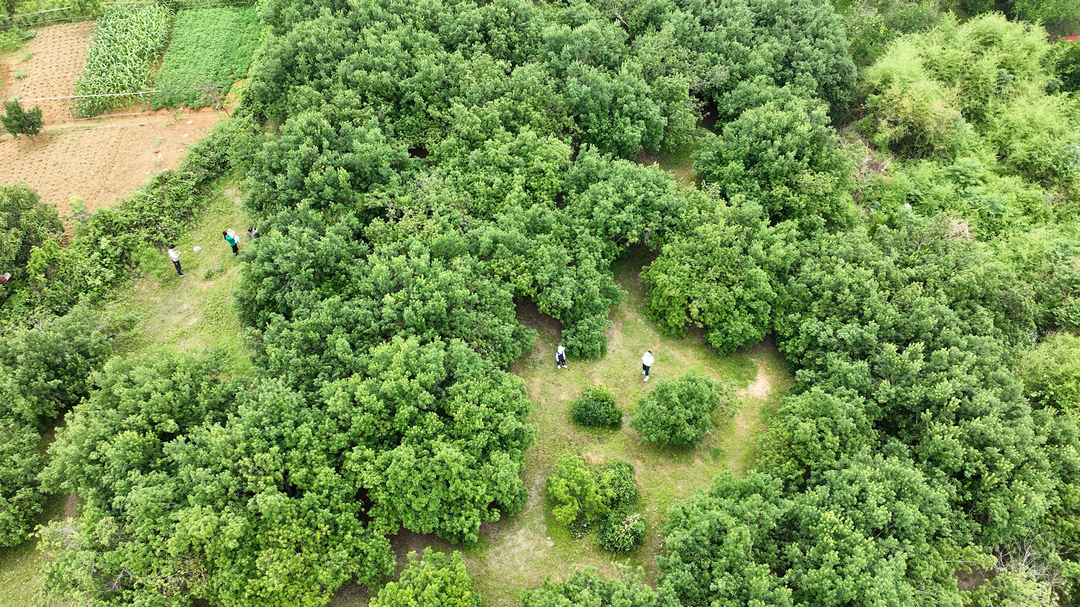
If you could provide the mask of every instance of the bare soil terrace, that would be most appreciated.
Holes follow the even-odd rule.
[[[7,135],[0,138],[0,183],[23,182],[35,189],[44,201],[55,205],[62,216],[71,214],[70,202],[73,197],[81,198],[89,211],[109,207],[118,199],[138,189],[156,172],[169,168],[176,168],[190,146],[225,116],[224,112],[209,109],[196,112],[173,114],[163,112],[111,123],[106,121],[83,127],[49,131],[32,139],[25,137],[16,140]]]
[[[177,166],[189,147],[227,114],[212,109],[190,112],[163,111],[120,118],[65,122],[61,128],[55,124],[60,120],[70,120],[65,103],[42,103],[46,132],[33,138],[23,137],[17,140],[9,135],[0,136],[0,183],[25,183],[35,189],[44,201],[53,204],[62,216],[70,215],[72,198],[79,198],[89,211],[105,208],[144,185],[153,173]],[[94,22],[81,22],[44,27],[20,50],[0,58],[0,81],[5,85],[0,97],[40,98],[71,96],[74,92],[74,82],[82,68]],[[26,78],[15,78],[15,72],[26,72]]]
[[[48,26],[37,30],[37,35],[26,43],[23,49],[9,54],[1,62],[7,67],[0,67],[0,79],[3,83],[2,97],[8,99],[17,97],[25,99],[59,97],[74,95],[74,83],[82,68],[95,22],[88,21]],[[60,104],[42,105],[43,120],[47,125],[62,118]],[[27,74],[24,78],[15,78],[17,71]]]

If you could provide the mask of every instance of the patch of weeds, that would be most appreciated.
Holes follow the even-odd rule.
[[[35,54],[33,51],[29,51],[24,54],[20,60],[20,62],[26,62],[30,60]]]
[[[29,74],[24,71],[18,70],[12,73],[13,77],[17,79],[22,79],[27,78]]]
[[[160,146],[163,142],[163,138],[159,138],[155,141],[154,148],[155,150],[159,149]]]
[[[204,271],[203,277],[205,280],[209,280],[220,274],[222,274],[226,271],[224,267],[219,267],[215,268],[209,268]]]

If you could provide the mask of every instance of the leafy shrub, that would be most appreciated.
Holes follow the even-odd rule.
[[[847,192],[851,185],[852,165],[839,147],[839,137],[829,124],[828,107],[819,101],[809,101],[786,90],[778,90],[773,98],[743,112],[734,120],[725,124],[721,136],[707,138],[693,156],[695,172],[707,182],[716,184],[728,198],[741,194],[760,203],[774,221],[803,218],[822,218],[831,225],[848,225],[851,221],[851,203]]]
[[[614,461],[606,464],[597,471],[595,477],[599,493],[603,502],[611,511],[628,508],[636,504],[638,499],[638,487],[633,468],[630,464],[620,461]]]
[[[703,202],[702,223],[674,237],[663,246],[660,256],[642,270],[641,277],[647,288],[647,313],[666,334],[682,337],[688,324],[704,328],[706,342],[722,354],[760,342],[768,330],[776,294],[770,279],[772,266],[777,263],[771,245],[781,240],[774,229],[770,229],[759,205],[749,202],[725,206],[722,201],[706,195],[699,195]]]
[[[667,603],[661,603],[655,591],[634,576],[624,574],[613,580],[608,580],[598,577],[594,568],[579,569],[574,567],[565,582],[555,582],[549,578],[538,588],[527,591],[521,597],[521,607],[655,607]]]
[[[397,580],[388,583],[371,602],[370,607],[480,607],[480,597],[475,591],[465,566],[461,553],[457,551],[447,554],[426,549],[421,559],[413,551],[408,554],[406,566]]]
[[[607,390],[601,387],[595,387],[587,390],[571,405],[571,417],[574,422],[583,426],[617,429],[621,427],[622,421],[622,414],[617,407],[615,399]]]
[[[24,185],[0,185],[0,274],[10,272],[12,275],[9,284],[0,285],[0,306],[4,303],[12,289],[25,279],[25,268],[31,256],[31,251],[48,240],[57,238],[62,234],[63,226],[53,206],[41,203],[35,191]]]
[[[681,447],[693,446],[701,442],[712,427],[711,415],[721,406],[720,387],[713,379],[696,375],[692,372],[675,381],[664,379],[659,380],[651,392],[640,400],[634,415],[630,420],[630,426],[642,433],[642,442]]]
[[[40,436],[35,430],[9,418],[1,418],[0,423],[0,546],[14,546],[24,541],[44,500],[38,485],[37,475],[43,465],[38,450]]]
[[[850,53],[856,65],[865,66],[873,63],[887,48],[890,42],[904,34],[923,32],[929,30],[939,23],[942,18],[937,2],[930,0],[855,0],[847,10],[840,12],[844,19],[850,43]]]
[[[1056,76],[1061,82],[1060,87],[1063,92],[1074,92],[1080,90],[1080,42],[1061,39],[1052,46],[1050,55]]]
[[[1025,394],[1035,403],[1043,407],[1050,407],[1080,413],[1080,338],[1067,332],[1058,332],[1045,337],[1041,342],[1026,352],[1018,370],[1018,374],[1024,385]]]
[[[604,500],[594,474],[590,471],[581,457],[570,453],[564,453],[559,456],[554,474],[547,478],[546,484],[548,496],[554,503],[552,510],[555,520],[567,527],[576,535],[583,535],[590,526],[603,519],[609,513],[609,506]]]
[[[155,81],[155,88],[164,92],[153,95],[153,108],[185,106],[191,108],[199,108],[224,99],[233,82],[246,76],[255,49],[259,42],[260,26],[255,6],[233,6],[187,10],[178,12],[172,29],[171,39]],[[213,85],[221,88],[177,93],[176,89],[200,89]]]
[[[62,410],[74,405],[88,394],[91,386],[90,374],[101,366],[113,353],[112,343],[97,314],[88,308],[78,307],[63,317],[43,321],[33,328],[6,328],[4,339],[0,343],[0,418],[13,418],[22,424],[42,430]]]
[[[617,511],[624,517],[638,500],[638,489],[632,465],[618,461],[608,463],[595,472],[591,471],[581,457],[571,453],[562,453],[558,460],[555,473],[547,479],[547,494],[554,503],[552,511],[556,521],[568,527],[572,534],[579,537],[589,532],[594,526],[607,520],[610,514]]]
[[[77,95],[100,95],[138,92],[146,89],[153,80],[153,70],[168,42],[173,13],[161,3],[114,5],[106,7],[95,28],[82,72],[74,84]],[[134,98],[124,97],[106,97],[79,100],[76,104],[77,111],[84,116],[90,116],[131,103]]]
[[[636,512],[616,511],[607,517],[601,526],[597,536],[597,541],[602,548],[611,552],[627,552],[643,542],[645,531],[645,523],[643,515]]]
[[[0,121],[7,132],[17,139],[20,135],[24,134],[32,137],[40,133],[42,128],[42,110],[36,106],[29,111],[25,111],[17,99],[4,102],[5,115],[0,117]],[[17,78],[20,72],[15,72]]]

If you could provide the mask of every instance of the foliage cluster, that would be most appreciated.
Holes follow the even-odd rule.
[[[541,587],[524,593],[521,600],[521,607],[562,607],[575,606],[606,607],[658,607],[662,604],[659,600],[655,591],[634,576],[624,574],[620,580],[607,580],[599,577],[593,568],[580,569],[574,568],[564,583],[546,580]]]
[[[480,523],[520,507],[526,495],[520,480],[521,459],[532,438],[532,428],[524,423],[528,402],[522,382],[486,362],[460,342],[421,344],[399,338],[372,349],[360,374],[324,385],[319,396],[299,392],[274,379],[226,379],[212,352],[200,359],[165,352],[147,361],[113,359],[96,382],[101,387],[74,409],[50,450],[51,461],[42,476],[50,490],[74,491],[85,500],[77,523],[57,522],[45,535],[45,545],[57,555],[48,575],[66,596],[102,602],[124,602],[180,589],[222,604],[253,605],[288,602],[300,594],[324,602],[339,585],[354,577],[370,587],[391,571],[393,559],[386,536],[404,527],[474,543]],[[316,569],[326,585],[313,587],[309,577]],[[119,589],[101,581],[131,579]],[[145,587],[153,579],[161,586]]]
[[[0,274],[11,273],[8,284],[0,285],[0,306],[2,306],[15,286],[26,278],[25,268],[35,247],[39,247],[48,240],[60,238],[63,231],[63,226],[54,208],[41,202],[36,192],[24,185],[0,185]]]
[[[580,456],[570,453],[564,453],[559,456],[555,473],[546,480],[546,491],[552,503],[552,514],[559,523],[569,528],[572,534],[578,538],[598,528],[597,540],[601,547],[611,552],[627,552],[644,540],[644,519],[634,510],[638,497],[638,487],[631,464],[619,461],[610,462],[596,470],[591,470]]]
[[[679,447],[691,447],[699,444],[713,427],[712,416],[721,406],[726,395],[730,404],[730,394],[726,394],[718,383],[711,379],[691,372],[676,380],[660,379],[652,390],[639,402],[629,423],[631,427],[640,432],[642,443]]]
[[[31,327],[8,327],[0,344],[0,444],[0,460],[3,464],[0,480],[0,546],[12,546],[24,540],[43,501],[37,477],[43,464],[40,449],[40,434],[60,413],[76,404],[90,392],[92,372],[100,368],[112,353],[112,343],[98,315],[81,306],[64,317],[47,319]]]
[[[413,552],[409,552],[408,562],[397,581],[389,582],[371,602],[371,607],[480,607],[480,596],[474,591],[471,580],[467,573],[461,553],[457,551],[447,554],[426,549],[421,559]]]
[[[28,111],[24,110],[20,102],[16,99],[4,101],[5,114],[0,117],[0,123],[5,131],[17,139],[22,134],[28,135],[32,137],[40,133],[42,128],[42,110],[36,106]]]
[[[153,72],[168,43],[173,14],[164,4],[146,3],[142,4],[117,4],[106,7],[96,25],[82,72],[74,83],[77,95],[107,95],[138,92],[146,89],[153,81]],[[133,98],[119,97],[100,97],[79,100],[75,108],[83,116],[90,116],[131,103]]]
[[[948,19],[932,32],[905,37],[897,41],[881,59],[868,69],[862,88],[866,98],[866,114],[859,126],[877,148],[910,157],[956,163],[959,168],[951,179],[964,188],[958,193],[994,219],[1001,219],[1013,207],[1040,206],[1037,201],[1012,202],[1002,193],[1008,189],[988,182],[984,175],[992,171],[1002,175],[1016,175],[1047,188],[1058,209],[1064,210],[1080,179],[1080,141],[1075,100],[1064,94],[1056,75],[1047,68],[1049,49],[1044,31],[1036,26],[1020,26],[992,13],[960,25]],[[919,194],[913,195],[912,205],[921,202]]]
[[[260,27],[256,9],[251,5],[187,10],[178,12],[173,23],[171,39],[154,82],[154,88],[165,92],[153,95],[152,102],[154,109],[183,106],[195,109],[220,102],[229,91],[233,82],[246,76],[256,47],[259,42]],[[179,93],[177,89],[204,89]]]
[[[586,390],[571,406],[571,417],[574,422],[580,425],[590,427],[599,427],[611,429],[619,429],[622,424],[622,414],[617,407],[615,398],[609,391],[602,387],[594,387]]]

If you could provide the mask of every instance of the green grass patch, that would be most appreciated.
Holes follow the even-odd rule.
[[[192,353],[215,349],[234,363],[226,366],[240,373],[251,372],[249,350],[243,337],[243,331],[235,312],[232,292],[239,280],[242,262],[233,255],[221,232],[231,226],[241,237],[241,253],[249,246],[258,246],[245,236],[248,219],[241,209],[233,189],[220,183],[214,185],[211,201],[194,219],[187,234],[175,243],[181,252],[181,263],[185,276],[178,277],[166,252],[155,249],[148,251],[140,266],[142,276],[120,291],[108,310],[110,317],[133,326],[132,330],[118,335],[116,346],[121,355],[151,353],[165,346]]]
[[[246,75],[260,36],[259,20],[255,8],[246,6],[197,9],[181,11],[176,15],[171,42],[165,54],[163,62],[155,83],[156,88],[167,92],[154,94],[153,108],[185,106],[191,108],[198,108],[219,103],[234,82]],[[177,89],[201,89],[196,91],[178,92]],[[214,85],[223,87],[219,92]]]

